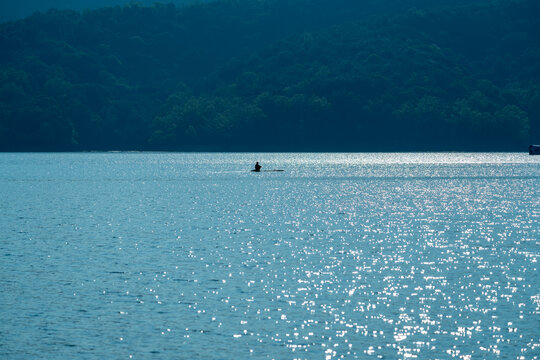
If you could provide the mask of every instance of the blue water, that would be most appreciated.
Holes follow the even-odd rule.
[[[540,235],[540,157],[514,153],[477,154],[455,153],[413,154],[228,154],[94,153],[86,154],[0,154],[0,358],[11,359],[515,359],[537,359],[540,355],[540,296],[538,266]],[[285,172],[249,173],[256,160],[266,169],[281,169]]]

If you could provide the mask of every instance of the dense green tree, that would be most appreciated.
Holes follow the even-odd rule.
[[[533,0],[501,0],[497,1],[343,0],[263,0],[226,0],[180,8],[162,3],[149,8],[134,4],[83,12],[54,10],[0,26],[0,150],[102,150],[113,149],[174,150],[521,150],[530,142],[540,142],[540,37],[537,27],[540,3]]]

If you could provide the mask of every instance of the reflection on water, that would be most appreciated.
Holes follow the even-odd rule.
[[[0,188],[2,219],[0,223],[0,358],[112,358],[299,359],[404,358],[423,359],[535,359],[540,353],[539,325],[540,296],[537,266],[540,234],[540,159],[523,154],[135,154],[0,154]],[[266,169],[286,169],[284,173],[249,173],[256,160]]]

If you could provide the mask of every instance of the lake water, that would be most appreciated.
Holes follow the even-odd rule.
[[[0,154],[0,358],[11,359],[528,359],[540,358],[540,296],[538,266],[540,235],[540,158],[521,153],[302,154],[87,153],[83,154]],[[266,169],[281,169],[285,172],[249,173],[256,160]]]

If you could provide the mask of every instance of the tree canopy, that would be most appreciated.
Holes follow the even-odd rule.
[[[178,8],[171,4],[156,4],[151,7],[132,5],[80,12],[53,10],[0,26],[0,151],[175,150],[372,151],[399,150],[521,150],[540,138],[540,34],[537,28],[540,15],[540,2],[533,0],[484,1],[358,0],[227,0]]]

